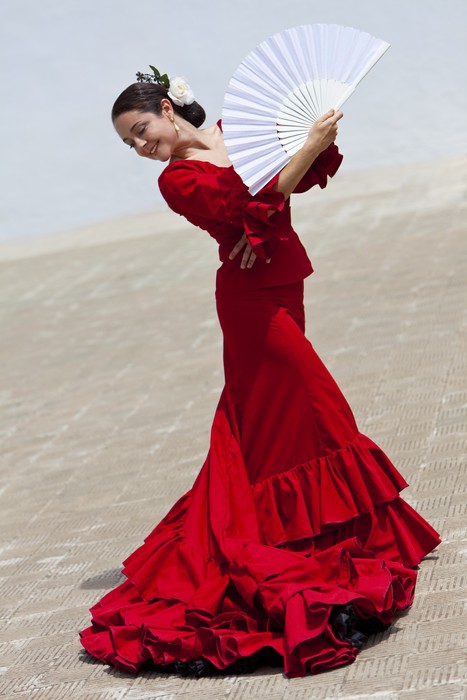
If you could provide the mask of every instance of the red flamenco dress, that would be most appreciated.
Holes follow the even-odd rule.
[[[370,633],[387,627],[398,612],[412,605],[417,574],[414,567],[441,542],[439,536],[427,522],[398,495],[408,485],[382,450],[358,430],[351,408],[304,334],[303,279],[312,272],[311,264],[291,224],[289,202],[274,187],[277,177],[253,197],[234,170],[202,161],[189,160],[170,163],[158,178],[161,192],[172,209],[206,231],[218,242],[221,264],[217,274],[216,303],[224,340],[225,385],[214,417],[208,456],[191,490],[178,500],[141,546],[124,563],[125,582],[104,596],[92,609],[92,626],[80,633],[82,644],[92,656],[133,674],[143,666],[196,675],[243,672],[262,662],[281,666],[289,678],[315,673],[353,662]],[[317,184],[323,188],[343,160],[334,144],[317,158],[295,191],[302,192]],[[231,262],[227,256],[245,231],[258,258],[250,270],[241,270],[238,257]]]

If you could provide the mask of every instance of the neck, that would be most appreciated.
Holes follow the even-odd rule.
[[[179,127],[177,148],[174,152],[173,157],[179,159],[185,159],[191,157],[197,152],[201,150],[210,150],[214,147],[213,138],[217,125],[200,130],[182,118],[177,118],[177,124]]]
[[[215,149],[217,141],[215,136],[222,135],[216,123],[204,129],[199,129],[188,122],[184,119],[177,117],[177,124],[180,130],[178,133],[178,143],[173,155],[173,159],[182,159],[191,158],[199,153],[199,151],[209,151]]]

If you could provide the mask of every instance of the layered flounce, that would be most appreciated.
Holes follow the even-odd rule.
[[[424,541],[426,522],[399,496],[399,492],[408,485],[381,449],[367,436],[359,434],[353,442],[325,457],[321,457],[261,481],[253,486],[253,494],[263,541],[271,545],[298,549],[308,548],[318,552],[344,538],[353,537],[379,555],[400,561],[410,566],[416,565],[426,553],[429,542]]]
[[[203,660],[218,669],[230,669],[241,660],[270,649],[283,658],[284,672],[290,677],[326,670],[354,661],[358,648],[339,634],[332,622],[335,610],[351,605],[359,619],[387,623],[412,603],[417,573],[413,567],[440,542],[437,533],[397,495],[406,484],[381,450],[365,436],[358,433],[352,443],[324,457],[293,468],[253,485],[248,483],[238,443],[230,432],[221,400],[213,426],[214,445],[191,491],[181,498],[136,552],[126,560],[124,572],[128,579],[92,608],[93,625],[80,634],[86,651],[105,662],[134,673],[147,661],[160,667]]]

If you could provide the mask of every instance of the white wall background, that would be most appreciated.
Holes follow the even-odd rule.
[[[157,189],[157,177],[163,165],[140,158],[119,141],[110,122],[110,110],[116,96],[135,79],[136,70],[147,71],[149,62],[172,75],[185,75],[208,113],[207,125],[220,117],[224,90],[236,66],[255,45],[274,32],[304,23],[333,22],[356,27],[387,40],[392,46],[345,106],[345,119],[340,122],[339,144],[345,155],[345,168],[354,169],[423,160],[467,152],[467,0],[259,0],[39,0],[2,0],[0,20],[0,128],[1,170],[0,241],[35,237],[114,217],[164,206]]]

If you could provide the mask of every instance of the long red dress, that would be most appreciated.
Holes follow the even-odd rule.
[[[379,447],[359,431],[349,405],[304,334],[303,279],[312,272],[311,264],[290,222],[290,204],[274,187],[277,177],[256,196],[251,196],[235,170],[189,159],[168,164],[158,180],[160,188],[170,207],[207,231],[217,240],[222,264],[217,273],[216,302],[224,339],[225,385],[213,421],[209,453],[193,486],[174,506],[143,543],[124,563],[125,581],[92,608],[92,626],[80,633],[84,649],[104,662],[134,673],[144,664],[171,670],[198,673],[226,669],[232,672],[245,668],[244,660],[279,660],[289,678],[351,663],[369,634],[388,625],[397,613],[412,604],[417,573],[414,567],[441,542],[436,531],[398,495],[407,483]],[[303,191],[318,183],[323,188],[343,160],[334,144],[319,156],[295,191]],[[251,270],[240,270],[239,257],[229,262],[228,255],[245,230],[258,257]]]

